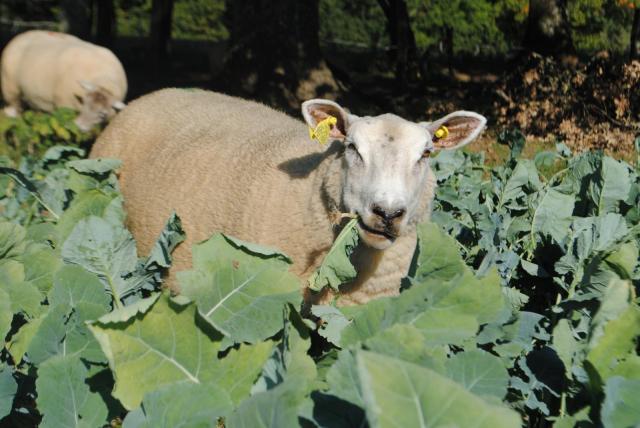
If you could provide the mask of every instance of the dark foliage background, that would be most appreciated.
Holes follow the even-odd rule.
[[[260,100],[296,115],[300,101],[314,97],[334,98],[358,113],[369,114],[391,111],[415,119],[424,120],[460,108],[477,110],[491,118],[489,129],[500,130],[492,125],[521,127],[530,141],[542,144],[563,140],[572,148],[600,147],[624,157],[631,156],[633,135],[638,126],[638,115],[631,98],[637,83],[635,65],[639,15],[636,0],[275,0],[0,0],[0,43],[5,43],[13,35],[32,27],[67,31],[112,48],[123,61],[130,79],[129,100],[164,86],[198,86]],[[527,107],[541,97],[551,102],[547,105]],[[583,131],[587,126],[596,130],[588,135]]]

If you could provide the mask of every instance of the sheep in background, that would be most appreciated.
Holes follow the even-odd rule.
[[[20,34],[12,39],[2,52],[0,68],[0,80],[3,98],[7,104],[4,112],[9,116],[15,117],[21,113],[23,105],[36,109],[49,112],[58,107],[68,107],[77,110],[79,114],[75,121],[80,129],[87,131],[97,124],[109,120],[116,112],[125,107],[123,102],[127,89],[127,81],[125,72],[120,62],[110,50],[81,40],[71,35],[54,32],[34,30]]]
[[[220,231],[247,241],[278,248],[294,260],[293,272],[305,278],[319,265],[338,232],[332,221],[336,211],[356,213],[360,219],[358,229],[362,239],[352,258],[358,271],[357,280],[341,288],[340,305],[364,303],[373,298],[399,294],[400,281],[407,273],[417,240],[416,225],[429,218],[436,182],[429,165],[429,154],[436,150],[458,148],[474,140],[485,126],[486,118],[476,113],[459,111],[431,123],[413,123],[392,114],[370,117],[356,117],[332,101],[310,100],[302,105],[303,117],[311,128],[331,115],[337,119],[330,129],[331,144],[324,146],[310,140],[306,124],[261,104],[206,91],[166,89],[145,96],[133,102],[109,124],[93,147],[91,157],[121,158],[120,184],[125,200],[129,226],[143,254],[149,251],[173,209],[181,216],[188,239],[175,250],[172,272],[191,268],[191,245]],[[313,296],[307,292],[307,300],[326,301],[332,297],[327,293]],[[447,127],[449,135],[433,136],[443,125]],[[169,277],[170,286],[177,291],[173,273]]]

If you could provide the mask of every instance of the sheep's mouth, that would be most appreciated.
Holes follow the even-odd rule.
[[[365,232],[376,236],[383,237],[393,242],[398,237],[387,229],[381,230],[376,229],[369,226],[363,221],[361,217],[358,217],[358,223],[359,227]]]

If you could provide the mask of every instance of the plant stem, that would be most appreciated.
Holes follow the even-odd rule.
[[[110,275],[106,275],[106,278],[113,298],[115,309],[120,309],[123,307],[119,296],[117,292],[114,284]]]

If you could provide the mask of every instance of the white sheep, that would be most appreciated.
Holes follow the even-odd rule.
[[[124,161],[119,177],[130,227],[143,254],[149,251],[173,209],[182,219],[188,239],[175,250],[173,271],[187,269],[191,266],[191,245],[220,231],[244,240],[278,248],[294,259],[293,272],[305,278],[319,265],[339,230],[332,223],[335,211],[356,213],[360,219],[358,228],[361,241],[352,258],[359,275],[353,283],[342,286],[338,305],[363,303],[373,298],[399,294],[400,279],[407,274],[416,243],[416,224],[429,219],[436,181],[429,165],[429,154],[438,149],[461,147],[478,137],[487,120],[477,113],[458,111],[434,122],[417,124],[391,114],[357,118],[332,101],[310,100],[301,105],[304,118],[311,128],[330,115],[338,119],[330,133],[332,143],[324,147],[310,139],[306,124],[261,104],[202,90],[165,89],[145,96],[133,102],[109,124],[94,146],[90,157],[114,157]],[[325,302],[333,297],[328,294],[306,292],[306,301]],[[433,134],[444,125],[449,134],[436,139]]]
[[[2,52],[0,70],[2,95],[6,103],[5,112],[8,116],[18,116],[25,105],[31,108],[49,112],[58,107],[69,107],[79,111],[76,123],[80,129],[87,131],[96,124],[107,120],[124,107],[123,101],[127,90],[127,81],[125,72],[120,62],[110,50],[87,42],[67,34],[47,31],[33,30],[18,35],[11,40]]]

